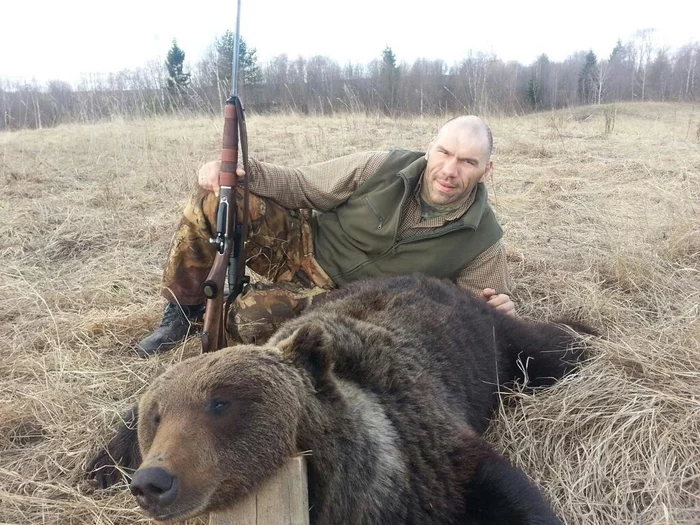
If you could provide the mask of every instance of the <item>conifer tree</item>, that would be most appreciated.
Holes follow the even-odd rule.
[[[399,77],[399,70],[396,64],[396,57],[391,47],[387,46],[382,53],[382,59],[380,73],[380,87],[384,104],[384,111],[388,113],[392,113],[397,105]]]
[[[591,50],[585,55],[585,62],[581,70],[579,77],[579,95],[580,101],[584,104],[591,104],[596,102],[597,89],[599,77],[597,58],[594,52]]]
[[[167,87],[170,94],[179,98],[182,95],[189,84],[190,78],[190,73],[184,73],[183,68],[185,53],[178,45],[175,38],[172,40],[172,46],[168,52],[166,61],[166,65],[168,73]]]
[[[259,84],[262,80],[262,75],[258,63],[256,53],[256,49],[248,46],[245,40],[241,37],[239,44],[239,85],[243,86]],[[235,34],[227,30],[222,36],[216,39],[215,43],[215,47],[217,55],[217,62],[218,80],[225,82],[229,87],[232,77],[233,56],[235,48]]]
[[[526,95],[528,101],[535,110],[542,108],[545,104],[545,100],[549,97],[546,96],[548,88],[547,83],[549,75],[550,62],[547,54],[542,54],[533,65],[530,77],[528,81]]]

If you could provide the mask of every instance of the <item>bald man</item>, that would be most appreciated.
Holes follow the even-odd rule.
[[[509,296],[510,284],[501,229],[489,204],[484,180],[491,169],[492,131],[476,116],[461,116],[444,123],[425,152],[398,150],[357,153],[318,164],[292,169],[250,159],[250,190],[247,265],[269,283],[251,286],[233,305],[227,325],[232,341],[262,344],[282,321],[298,313],[325,292],[357,279],[417,273],[448,279],[482,297],[493,307],[515,315],[515,307]],[[209,239],[215,236],[218,201],[219,160],[205,164],[199,171],[199,186],[188,203],[174,239],[163,278],[163,295],[169,301],[160,327],[139,343],[138,352],[143,357],[170,350],[191,332],[203,315],[205,302],[201,287],[217,254]],[[236,197],[241,212],[241,194]],[[237,175],[246,176],[240,167]]]

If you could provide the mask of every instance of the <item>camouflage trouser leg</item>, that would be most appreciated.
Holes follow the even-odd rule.
[[[328,290],[318,287],[310,289],[304,289],[295,284],[281,283],[268,284],[260,283],[250,284],[247,291],[237,298],[230,309],[227,324],[230,339],[232,343],[260,344],[265,342],[283,322],[296,316],[315,301],[322,297]]]
[[[316,295],[335,286],[313,256],[313,241],[310,220],[310,210],[289,210],[268,199],[250,193],[248,238],[246,244],[247,266],[256,273],[278,286],[253,286],[234,303],[229,318],[229,332],[235,340],[247,342],[261,342],[271,335],[270,327],[275,328],[282,320],[294,316],[311,302],[305,297]],[[200,286],[209,273],[217,251],[208,240],[215,235],[218,198],[213,193],[198,188],[190,198],[174,237],[163,277],[163,296],[170,301],[186,305],[203,304],[205,299]],[[241,192],[236,194],[239,217],[242,217],[242,197]]]

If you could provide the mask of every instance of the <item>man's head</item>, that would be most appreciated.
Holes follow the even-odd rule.
[[[491,131],[481,119],[475,116],[461,116],[452,119],[442,126],[430,144],[426,154],[427,164],[422,183],[421,194],[426,203],[433,206],[456,206],[466,201],[477,183],[482,181],[492,168],[491,156],[492,144]]]

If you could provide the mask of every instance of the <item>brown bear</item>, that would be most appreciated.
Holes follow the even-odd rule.
[[[413,276],[350,283],[317,307],[286,323],[265,345],[235,347],[187,359],[156,378],[128,419],[138,420],[138,433],[125,427],[87,469],[105,485],[118,480],[112,457],[124,466],[138,467],[129,485],[138,502],[155,520],[172,522],[234,505],[296,453],[308,451],[310,519],[314,525],[497,524],[561,524],[535,485],[480,438],[499,399],[498,389],[518,378],[533,387],[546,385],[568,373],[584,353],[572,329],[556,324],[527,322],[501,313],[451,283],[427,277]]]

